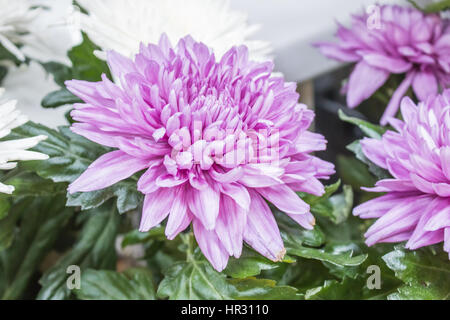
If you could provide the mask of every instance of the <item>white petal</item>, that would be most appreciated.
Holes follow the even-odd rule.
[[[13,186],[9,186],[2,183],[0,183],[0,193],[12,194],[15,189]]]

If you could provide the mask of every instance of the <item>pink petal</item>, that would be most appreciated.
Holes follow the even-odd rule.
[[[365,202],[354,208],[353,213],[355,216],[359,216],[364,219],[379,218],[385,214],[391,209],[400,203],[407,203],[412,200],[407,199],[409,198],[401,193],[391,193]]]
[[[264,164],[258,164],[256,165],[245,165],[244,170],[245,174],[239,181],[244,185],[251,188],[266,187],[278,185],[282,183],[281,178],[284,172],[282,168],[277,167]]]
[[[424,230],[429,231],[436,231],[443,228],[450,227],[450,200],[444,199],[437,200],[440,202],[436,207],[429,209],[434,211],[430,217],[423,226]]]
[[[151,164],[148,170],[142,175],[138,181],[137,185],[137,189],[141,192],[145,194],[151,193],[155,191],[160,187],[156,185],[156,179],[161,175],[165,174],[166,172],[165,168],[161,165],[163,161],[159,160]]]
[[[114,51],[108,51],[107,54],[107,61],[112,74],[119,76],[130,73],[137,72],[135,65],[132,60]]]
[[[242,208],[247,212],[249,210],[251,199],[246,187],[245,187],[238,183],[230,183],[228,184],[223,184],[219,185],[219,188],[222,193],[232,198],[236,203],[238,205]]]
[[[198,219],[193,219],[193,225],[194,235],[201,250],[204,255],[216,270],[220,272],[225,268],[228,262],[229,255],[215,232],[212,230],[207,230]]]
[[[243,234],[247,219],[247,212],[237,205],[234,200],[227,196],[222,196],[221,199],[219,216],[216,223],[215,231],[223,245],[231,256],[232,255],[237,258],[241,256],[243,241]]]
[[[307,213],[310,209],[309,205],[304,202],[293,190],[283,183],[282,185],[277,186],[273,187],[259,188],[254,189],[261,194],[265,198],[283,212],[292,214],[299,215]]]
[[[388,78],[390,74],[388,71],[373,67],[363,61],[362,61],[357,64],[350,77],[348,85],[347,99],[347,103],[350,108],[353,108],[357,106],[363,101],[368,98],[378,89],[385,83]]]
[[[191,211],[201,222],[206,230],[211,230],[215,227],[217,218],[219,214],[220,193],[216,191],[211,187],[208,187],[201,190],[190,188],[188,199],[188,204]]]
[[[179,187],[173,199],[173,203],[171,207],[169,217],[166,224],[165,233],[168,239],[171,240],[175,238],[178,234],[186,229],[192,220],[192,216],[189,211],[186,197],[186,193],[183,187]]]
[[[435,96],[438,92],[438,84],[437,80],[435,76],[432,72],[427,72],[423,71],[416,74],[412,83],[413,89],[419,100],[424,101],[430,96]]]
[[[244,233],[244,241],[261,254],[274,261],[281,261],[286,251],[283,244],[276,221],[266,202],[262,198],[259,194],[251,190],[250,195],[252,199],[250,209],[247,216],[247,224]]]
[[[449,228],[445,228],[444,235],[444,250],[448,252],[449,252],[449,260],[450,258],[450,226]]]
[[[142,232],[145,232],[156,226],[162,222],[166,218],[169,213],[171,209],[173,200],[175,193],[175,188],[161,188],[154,192],[145,196],[143,208],[141,221],[139,230]]]
[[[392,209],[376,221],[368,230],[365,235],[367,237],[366,244],[370,246],[380,242],[384,242],[384,240],[393,236],[412,230],[416,225],[419,220],[424,209],[429,202],[429,198],[421,198],[418,200],[405,204],[398,205]]]
[[[70,184],[68,189],[69,193],[94,191],[108,187],[116,183],[129,177],[135,173],[145,168],[149,165],[149,161],[132,157],[119,150],[117,151],[113,151],[103,155],[93,162],[84,173],[71,184]]]
[[[447,147],[442,147],[440,150],[440,156],[442,171],[446,178],[450,181],[450,146],[445,146]]]
[[[356,54],[349,50],[347,51],[344,49],[340,48],[338,44],[326,43],[317,43],[313,45],[317,47],[318,47],[321,53],[327,57],[331,59],[334,59],[339,61],[348,62],[354,62],[359,60],[360,56]]]
[[[388,156],[384,149],[384,144],[382,140],[365,138],[360,141],[362,149],[365,156],[371,161],[378,166],[382,168],[387,169],[387,165],[386,161]]]
[[[411,69],[412,64],[402,59],[394,58],[384,55],[376,53],[371,53],[369,54],[364,54],[363,57],[364,61],[374,68],[378,68],[387,71],[391,73],[403,73]]]

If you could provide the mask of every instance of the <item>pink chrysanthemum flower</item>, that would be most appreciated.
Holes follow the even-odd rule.
[[[385,83],[391,74],[405,74],[405,78],[395,91],[381,119],[381,124],[385,125],[388,118],[396,115],[401,100],[411,85],[418,98],[423,101],[429,96],[438,94],[439,88],[448,88],[450,84],[450,22],[436,14],[425,14],[414,8],[408,8],[399,6],[383,5],[374,8],[372,13],[353,16],[351,30],[340,25],[336,35],[341,40],[337,43],[320,43],[316,44],[324,55],[340,61],[357,63],[351,75],[346,88],[348,106],[353,108],[369,97]]]
[[[248,51],[245,46],[233,47],[217,62],[214,55],[207,46],[188,37],[182,38],[174,49],[164,34],[158,45],[143,45],[133,61],[111,50],[106,57],[116,83],[103,76],[102,82],[68,81],[67,88],[84,100],[85,104],[76,104],[72,116],[77,122],[72,127],[73,131],[95,142],[118,149],[99,157],[69,188],[70,192],[91,191],[107,187],[146,168],[138,183],[138,190],[145,194],[140,230],[146,231],[159,224],[168,216],[165,232],[168,238],[172,239],[192,223],[195,236],[203,253],[218,271],[226,267],[229,256],[240,257],[243,241],[265,256],[277,262],[284,256],[285,250],[275,219],[265,199],[271,202],[305,228],[312,229],[315,221],[307,205],[294,192],[301,191],[317,195],[323,194],[325,188],[317,179],[326,178],[335,171],[333,165],[308,154],[314,151],[325,149],[326,141],[321,135],[306,131],[314,118],[314,112],[297,102],[296,86],[272,75],[272,62],[259,63],[248,60]]]
[[[378,192],[386,192],[387,194],[363,204],[354,209],[354,214],[366,218],[379,218],[366,233],[368,246],[380,242],[399,242],[407,240],[406,248],[415,249],[444,241],[444,249],[450,253],[450,90],[446,90],[443,94],[436,97],[429,97],[426,102],[422,102],[417,106],[407,97],[401,101],[401,111],[405,122],[392,118],[388,121],[399,132],[387,131],[380,140],[374,139],[364,139],[361,143],[364,154],[377,165],[389,171],[393,178],[378,181],[375,188],[368,190]]]

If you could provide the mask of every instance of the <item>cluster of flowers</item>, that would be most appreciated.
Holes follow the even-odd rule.
[[[116,149],[96,160],[69,188],[69,193],[94,191],[105,188],[144,170],[136,188],[145,195],[140,230],[147,231],[167,220],[165,231],[168,239],[172,239],[191,225],[200,249],[218,271],[225,269],[230,256],[240,257],[244,242],[273,261],[282,260],[285,250],[277,224],[266,200],[307,229],[313,229],[315,221],[309,207],[295,192],[304,192],[319,196],[325,192],[320,179],[328,179],[334,172],[334,165],[316,157],[311,153],[326,149],[325,137],[308,131],[315,113],[299,102],[296,86],[273,74],[273,63],[265,57],[270,50],[266,43],[246,40],[255,29],[245,24],[246,17],[228,10],[223,1],[193,1],[188,8],[202,8],[204,20],[195,23],[187,21],[200,15],[189,14],[176,0],[166,2],[109,0],[78,1],[90,14],[76,13],[83,29],[102,49],[97,55],[107,61],[113,80],[103,76],[99,83],[74,80],[65,83],[68,89],[85,102],[74,105],[72,131],[99,144]],[[344,61],[357,63],[346,88],[348,105],[354,108],[381,87],[392,73],[404,74],[404,79],[395,92],[381,120],[382,124],[390,123],[398,132],[388,131],[381,140],[367,139],[362,142],[364,154],[375,164],[389,171],[393,178],[379,181],[373,191],[387,194],[356,207],[354,213],[364,218],[380,218],[367,232],[367,243],[408,241],[406,247],[413,249],[444,241],[444,249],[450,252],[450,91],[439,92],[450,85],[450,28],[448,22],[437,15],[426,15],[415,9],[395,6],[381,6],[379,28],[368,28],[366,14],[354,16],[352,29],[339,26],[339,43],[319,43],[319,47],[327,56]],[[46,159],[45,155],[23,150],[34,146],[45,137],[0,143],[1,169],[13,169],[12,160]],[[14,111],[14,103],[7,103],[0,108],[1,136],[7,135],[10,129],[25,122]],[[416,105],[406,97],[401,104],[403,120],[394,119],[402,97],[411,85],[420,103]],[[1,43],[17,52],[5,38],[10,26],[0,28]],[[212,32],[210,26],[217,23],[217,18],[224,29]],[[196,25],[189,36],[184,36],[186,25]],[[11,193],[12,187],[0,185],[0,191]],[[175,21],[160,19],[168,11]],[[133,18],[122,15],[124,5]]]

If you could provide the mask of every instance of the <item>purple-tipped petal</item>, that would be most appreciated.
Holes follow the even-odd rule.
[[[350,108],[354,108],[360,104],[360,103],[368,98],[378,89],[385,83],[389,76],[389,72],[385,70],[370,66],[370,65],[363,61],[362,61],[357,64],[350,77],[348,85],[347,99],[347,103]]]
[[[310,208],[293,190],[286,185],[279,185],[281,186],[273,187],[259,188],[255,189],[265,198],[272,203],[279,209],[284,212],[296,215],[300,215],[309,212]]]
[[[183,231],[188,227],[192,220],[192,216],[189,211],[186,196],[187,196],[184,187],[179,187],[177,190],[171,206],[169,217],[166,224],[165,233],[168,239],[171,240],[175,238],[179,233]]]
[[[224,247],[225,247],[229,254],[237,258],[241,256],[243,241],[243,235],[247,219],[247,212],[238,205],[234,200],[227,196],[222,196],[220,204],[220,211],[215,230]]]
[[[247,224],[244,233],[244,240],[254,249],[271,260],[276,261],[281,261],[284,256],[286,251],[283,244],[275,219],[267,204],[258,193],[251,191],[250,194],[252,199],[250,209],[247,216]]]
[[[413,65],[411,63],[399,58],[393,58],[382,54],[374,53],[370,53],[363,56],[364,61],[371,66],[379,69],[386,70],[391,73],[403,73],[409,71]]]
[[[216,191],[211,187],[208,187],[202,190],[191,189],[188,197],[188,201],[189,207],[191,211],[201,222],[205,229],[210,230],[214,229],[219,212],[219,207],[220,193]]]
[[[148,160],[144,160],[132,157],[121,151],[113,151],[102,156],[92,163],[84,173],[71,184],[70,184],[68,189],[70,193],[94,191],[108,187],[116,183],[129,177],[135,173],[147,167],[149,162]]]
[[[424,101],[431,96],[435,96],[438,92],[438,84],[436,76],[432,73],[423,71],[416,74],[412,83],[413,88],[415,93],[419,99],[419,100]]]
[[[175,194],[175,189],[171,188],[161,188],[156,191],[145,196],[143,209],[141,221],[139,230],[142,232],[145,232],[156,226],[162,222],[166,218],[170,211],[172,206],[172,200]]]
[[[200,248],[202,252],[215,269],[220,272],[225,268],[228,262],[229,255],[215,232],[212,230],[207,230],[198,219],[193,219],[193,228],[195,237]]]

